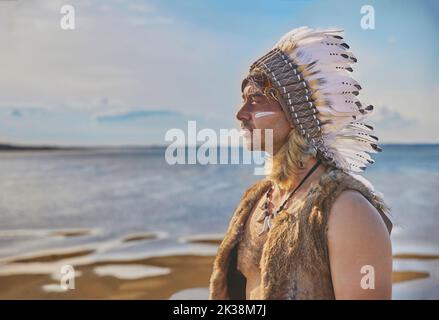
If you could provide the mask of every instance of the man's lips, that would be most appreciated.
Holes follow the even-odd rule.
[[[253,128],[254,130],[253,126],[249,123],[243,123],[245,122],[241,123],[240,135],[244,137],[245,138],[250,138],[252,134]]]
[[[254,130],[247,127],[242,127],[240,131],[240,135],[246,138],[250,137],[252,133],[252,130]]]
[[[243,124],[242,122],[241,127],[242,130],[247,130],[252,131],[254,129],[252,125],[247,124]]]

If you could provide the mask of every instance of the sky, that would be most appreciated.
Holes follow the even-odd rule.
[[[188,121],[197,120],[197,129],[210,128],[217,130],[238,127],[235,115],[241,99],[240,84],[251,63],[269,50],[282,35],[290,30],[304,25],[314,28],[338,27],[345,30],[345,39],[358,59],[353,75],[362,85],[361,100],[376,107],[370,119],[382,143],[439,143],[437,100],[439,93],[439,7],[438,1],[382,0],[377,1],[305,0],[237,1],[211,0],[163,1],[119,0],[16,0],[0,2],[0,143],[75,145],[139,145],[166,144],[164,137],[168,129],[179,128],[186,132]],[[75,30],[64,30],[60,27],[61,7],[68,4],[75,8]],[[375,12],[375,30],[364,30],[360,25],[362,5],[372,5]]]

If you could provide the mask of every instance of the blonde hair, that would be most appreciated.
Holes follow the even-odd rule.
[[[304,164],[311,158],[316,157],[316,150],[306,141],[304,137],[299,134],[296,129],[293,128],[290,132],[286,141],[276,154],[270,156],[266,163],[266,167],[267,179],[278,184],[283,188],[289,188],[289,177],[301,173],[304,169]]]

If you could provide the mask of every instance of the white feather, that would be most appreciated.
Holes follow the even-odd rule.
[[[348,78],[350,77],[350,73],[346,69],[350,68],[351,64],[353,64],[353,61],[345,60],[347,61],[341,61],[323,65],[317,63],[310,68],[309,67],[308,72],[316,72],[317,76],[315,77],[323,77],[327,74],[329,73],[330,74],[339,72],[341,77],[342,76]]]
[[[307,27],[300,27],[287,33],[276,43],[275,47],[279,48],[296,63],[305,67],[305,79],[315,93],[313,97],[318,112],[317,117],[321,123],[322,137],[324,142],[323,149],[329,153],[337,166],[351,172],[361,172],[366,165],[374,161],[368,153],[377,153],[374,147],[378,142],[372,137],[373,129],[364,122],[371,112],[365,112],[364,106],[357,97],[361,87],[357,81],[351,77],[350,66],[356,62],[356,58],[346,45],[344,40],[341,36],[343,30],[313,30]]]
[[[374,162],[374,161],[371,156],[367,153],[363,151],[356,151],[348,149],[340,148],[339,147],[339,151],[344,154],[350,154],[350,155],[359,157],[365,160],[365,161],[369,161]]]
[[[362,130],[366,132],[371,132],[374,130],[367,126],[367,124],[359,122],[352,122],[346,127],[350,128],[349,127],[358,129]]]
[[[332,145],[338,149],[339,148],[345,148],[350,149],[356,151],[361,151],[371,153],[377,153],[377,152],[371,145],[371,143],[367,142],[361,142],[360,140],[356,139],[336,139],[335,143]]]
[[[275,45],[274,48],[278,47],[283,43],[287,41],[293,41],[295,37],[296,39],[301,34],[305,34],[313,30],[306,26],[304,26],[292,30],[283,35],[280,39]]]
[[[326,121],[324,122],[328,121],[328,123],[323,124],[322,127],[322,131],[327,134],[331,133],[335,133],[335,134],[340,130],[344,128],[352,122],[353,120],[352,116],[335,116],[331,115],[330,117],[328,116],[320,116],[318,117],[321,122]]]
[[[355,116],[360,114],[360,112],[359,111],[352,108],[347,109],[349,108],[343,109],[342,111],[338,111],[342,108],[338,108],[339,110],[334,109],[330,106],[318,106],[317,109],[320,114],[327,116],[338,117]]]
[[[351,77],[349,73],[345,71],[339,72],[323,72],[312,75],[307,78],[307,80],[315,80],[319,79],[324,80],[320,87],[321,90],[327,90],[331,92],[330,90],[334,90],[334,88],[343,88],[349,91],[352,90],[360,90],[357,88],[361,88],[360,84],[356,80]]]

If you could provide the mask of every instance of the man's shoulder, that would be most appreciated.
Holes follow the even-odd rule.
[[[340,219],[353,222],[368,218],[372,220],[376,219],[383,222],[390,234],[393,225],[391,220],[390,209],[384,201],[382,194],[374,190],[370,182],[360,176],[355,177],[341,170],[332,170],[325,178],[325,193],[332,193],[335,195],[330,197],[329,222]]]
[[[357,297],[360,299],[376,297],[380,299],[390,296],[392,261],[392,251],[390,237],[385,225],[377,209],[359,192],[355,190],[346,190],[339,194],[330,211],[327,234],[328,249],[332,280],[336,297],[343,298]],[[376,288],[375,292],[364,290],[357,284],[362,283],[365,266],[372,274]]]
[[[342,233],[344,239],[351,236],[360,237],[366,234],[375,235],[379,234],[388,235],[388,231],[386,226],[386,222],[379,211],[358,191],[349,189],[341,192],[337,197],[331,206],[328,221],[328,239],[338,239]]]

